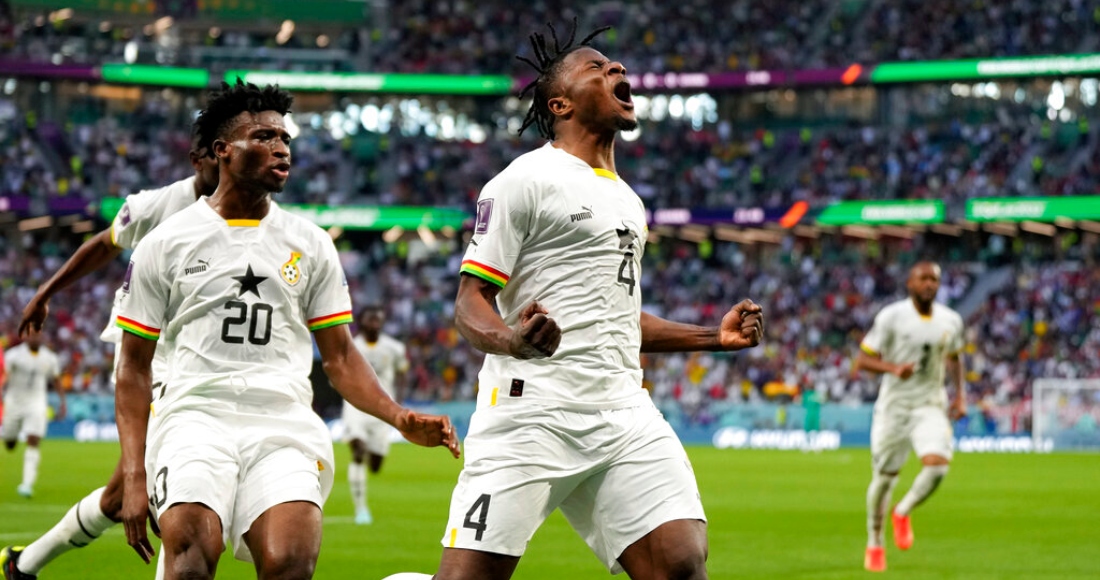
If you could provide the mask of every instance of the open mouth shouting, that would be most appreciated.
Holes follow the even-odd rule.
[[[624,79],[618,82],[613,89],[613,94],[615,98],[625,109],[632,110],[634,107],[631,94],[631,87],[629,82]]]

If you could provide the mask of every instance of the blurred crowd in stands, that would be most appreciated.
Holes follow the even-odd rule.
[[[50,21],[41,14],[14,12],[0,0],[0,45],[6,58],[62,63],[118,62],[135,49],[137,62],[213,67],[245,64],[290,70],[308,61],[311,69],[532,75],[514,56],[531,54],[527,37],[551,19],[567,37],[571,17],[578,16],[582,35],[595,26],[614,25],[595,45],[637,72],[820,68],[865,62],[1100,51],[1100,7],[1084,0],[1008,1],[947,0],[735,1],[704,0],[598,2],[576,12],[558,0],[540,0],[522,5],[494,0],[417,0],[364,3],[364,23],[327,31],[324,46],[307,24],[281,42],[275,32],[180,24],[166,29],[78,19]],[[754,401],[797,401],[812,389],[827,402],[854,406],[874,399],[878,380],[850,372],[858,343],[881,306],[904,295],[905,268],[920,256],[939,256],[946,267],[940,299],[952,305],[969,300],[966,356],[971,402],[992,431],[1019,431],[1030,411],[1031,383],[1037,377],[1100,377],[1100,276],[1096,235],[1076,233],[1037,240],[965,231],[957,242],[853,240],[829,233],[813,241],[788,235],[776,246],[661,237],[646,250],[642,283],[646,309],[677,321],[714,325],[732,304],[748,296],[765,306],[768,333],[764,345],[747,353],[645,356],[646,385],[663,408],[674,407],[694,425],[714,422],[719,409]],[[1053,105],[1053,87],[1039,80],[995,98],[982,111],[954,114],[947,87],[876,93],[873,113],[836,119],[823,112],[774,118],[771,105],[754,110],[719,94],[715,119],[646,118],[636,138],[618,143],[618,169],[651,209],[781,206],[804,200],[817,207],[840,199],[941,198],[956,208],[969,198],[999,195],[1100,195],[1100,134],[1092,105]],[[157,98],[150,90],[126,114],[69,93],[73,105],[49,120],[0,97],[0,195],[26,198],[32,215],[44,215],[49,198],[97,200],[161,186],[188,175],[189,114],[202,104],[191,95]],[[336,131],[328,116],[298,117],[293,176],[279,201],[327,204],[360,203],[472,208],[481,187],[512,159],[542,143],[531,133],[519,138],[497,102],[475,102],[487,139],[437,139],[422,131],[402,131],[396,118],[390,131]],[[386,329],[408,344],[411,364],[405,398],[416,401],[471,400],[482,356],[459,337],[452,320],[461,248],[455,239],[428,250],[415,240],[390,243],[365,233],[336,240],[355,305],[384,304],[390,316]],[[121,272],[121,261],[53,300],[47,342],[63,355],[63,387],[76,392],[109,392],[113,349],[99,340]],[[21,310],[35,289],[81,242],[55,229],[0,237],[0,343],[11,345]],[[939,114],[913,119],[920,100],[934,103]],[[761,124],[728,113],[747,110],[763,112]],[[996,270],[1004,274],[993,288],[981,283]],[[301,58],[301,52],[336,54],[333,59]]]
[[[896,241],[882,255],[867,245],[830,235],[811,243],[790,238],[769,250],[716,241],[693,243],[666,237],[649,246],[644,261],[642,283],[646,310],[678,321],[715,326],[728,307],[745,297],[753,297],[767,312],[767,335],[763,346],[741,354],[698,353],[644,356],[645,384],[660,406],[674,408],[692,424],[714,423],[719,410],[743,403],[797,401],[811,388],[825,401],[849,406],[874,401],[878,378],[850,372],[859,342],[882,306],[903,296],[907,264],[926,253],[912,241]],[[1100,378],[1100,273],[1094,262],[1034,260],[1019,254],[1003,285],[983,289],[976,306],[967,311],[966,354],[970,402],[982,414],[973,418],[1003,432],[1023,429],[1030,412],[1031,382],[1038,377]],[[408,345],[411,373],[402,394],[410,401],[472,400],[482,356],[460,337],[452,322],[459,258],[457,241],[428,251],[417,242],[384,243],[376,235],[336,241],[355,305],[383,304],[389,313],[386,329]],[[108,317],[113,290],[122,276],[120,261],[101,276],[89,277],[53,301],[47,342],[62,353],[65,388],[80,392],[109,392],[113,348],[97,339]],[[72,250],[76,240],[37,242],[33,252],[29,235],[23,240],[7,239],[0,264],[0,336],[11,344],[21,309],[38,285]],[[939,300],[957,305],[991,269],[974,260],[946,262]],[[1094,242],[1090,259],[1100,258]]]
[[[128,41],[142,44],[159,64],[198,66],[248,64],[285,71],[308,62],[320,68],[385,72],[426,72],[460,74],[531,74],[514,56],[530,54],[528,34],[545,31],[545,22],[555,22],[565,41],[574,15],[581,21],[581,35],[598,26],[615,27],[600,44],[621,55],[632,69],[650,72],[682,71],[709,72],[772,69],[799,69],[846,66],[852,63],[1095,52],[1099,49],[1100,7],[1084,0],[1068,0],[983,2],[975,0],[828,0],[755,2],[751,0],[635,0],[593,3],[579,8],[558,0],[541,0],[520,5],[500,0],[390,0],[364,4],[363,20],[339,25],[301,22],[294,34],[280,34],[281,21],[253,23],[241,27],[215,26],[178,14],[176,27],[132,26],[86,17],[49,21],[45,12],[17,12],[0,17],[0,31],[11,55],[45,62],[56,61],[96,64],[122,61]],[[340,58],[306,57],[299,61],[284,49],[339,52]],[[210,61],[211,48],[227,47],[227,60]],[[256,50],[265,51],[258,60]]]
[[[619,168],[651,209],[692,207],[787,206],[802,199],[817,207],[840,200],[905,198],[942,199],[958,208],[969,198],[1011,195],[1082,195],[1100,193],[1100,132],[1085,115],[1072,122],[1053,121],[1007,105],[1005,114],[970,122],[953,117],[903,126],[852,123],[775,129],[738,127],[725,120],[694,125],[686,119],[643,120],[638,138],[618,144]],[[300,133],[294,143],[294,176],[281,198],[287,202],[331,204],[368,203],[472,207],[481,186],[511,160],[542,143],[536,136],[498,128],[483,142],[441,139],[400,131],[395,124],[387,133],[361,131],[336,137],[322,121],[314,126],[300,120]],[[77,196],[91,201],[163,185],[189,174],[187,116],[167,110],[165,103],[150,98],[130,113],[97,115],[85,110],[59,122],[35,119],[33,114],[0,122],[0,195],[45,196]]]

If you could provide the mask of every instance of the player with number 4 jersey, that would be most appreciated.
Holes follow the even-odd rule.
[[[454,318],[462,335],[487,355],[479,377],[478,403],[465,441],[466,461],[453,492],[437,580],[509,579],[537,528],[558,508],[610,572],[624,571],[636,578],[705,577],[706,517],[686,451],[642,387],[641,352],[744,349],[758,344],[763,332],[762,310],[748,299],[732,307],[716,328],[679,324],[643,312],[640,264],[647,235],[645,210],[639,197],[616,172],[613,147],[618,132],[637,126],[624,66],[586,45],[601,29],[576,44],[533,34],[539,77],[530,86],[536,93],[524,127],[535,124],[549,143],[517,159],[484,187],[478,201],[473,236],[463,262]]]

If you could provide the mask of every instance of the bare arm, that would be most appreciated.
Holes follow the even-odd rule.
[[[61,386],[60,381],[56,378],[54,378],[49,381],[47,388],[55,390],[58,394],[59,398],[59,408],[57,412],[56,419],[60,420],[65,418],[67,410],[66,394],[64,390]]]
[[[315,331],[314,335],[321,355],[323,368],[333,385],[342,397],[358,409],[381,419],[397,428],[405,438],[414,443],[429,447],[442,445],[447,447],[454,457],[459,457],[458,440],[448,417],[417,413],[399,406],[380,386],[376,374],[355,347],[347,325],[339,325]]]
[[[950,409],[950,414],[953,419],[958,419],[967,415],[967,403],[965,379],[965,366],[959,354],[955,353],[947,356],[946,364],[949,377],[955,388],[955,397]]]
[[[871,355],[865,352],[861,351],[858,356],[856,362],[856,370],[865,370],[877,374],[892,374],[904,380],[912,376],[915,369],[915,363],[898,364],[889,362],[882,359],[880,355]]]
[[[129,544],[147,564],[155,554],[147,537],[146,526],[149,499],[146,484],[145,455],[145,444],[152,399],[152,383],[151,364],[156,348],[156,341],[146,339],[124,331],[121,344],[119,365],[116,384],[116,417],[122,454],[120,461],[124,489],[121,516]]]
[[[314,335],[322,358],[323,369],[333,385],[342,397],[358,409],[381,419],[392,425],[397,421],[397,415],[403,410],[382,389],[374,371],[354,346],[348,325],[338,325],[316,331]]]
[[[521,314],[518,328],[510,328],[492,306],[500,287],[476,277],[463,274],[461,278],[455,305],[455,323],[460,333],[476,348],[486,353],[510,356],[520,359],[551,357],[560,344],[561,331],[546,309],[536,302],[531,303]]]
[[[640,319],[642,339],[641,352],[724,351],[733,351],[756,346],[763,337],[763,316],[762,309],[750,300],[745,300],[730,309],[724,317],[719,327],[704,327],[674,322],[643,312]]]
[[[68,287],[81,278],[92,272],[100,269],[120,255],[121,249],[111,240],[111,230],[107,229],[100,232],[82,244],[51,278],[41,285],[23,310],[22,317],[18,330],[20,336],[24,336],[31,329],[40,330],[48,314],[48,305],[51,298],[58,292]]]

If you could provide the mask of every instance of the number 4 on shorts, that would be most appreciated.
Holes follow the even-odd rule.
[[[473,529],[476,531],[475,538],[476,541],[482,541],[483,535],[487,527],[486,520],[491,497],[489,494],[482,494],[473,504],[470,509],[466,514],[463,526],[465,528]],[[477,511],[477,522],[473,521],[473,516]]]

